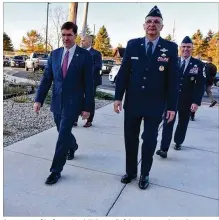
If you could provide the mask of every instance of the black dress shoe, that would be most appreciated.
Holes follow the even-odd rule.
[[[149,176],[145,176],[141,175],[140,177],[139,184],[139,188],[145,190],[149,185]]]
[[[75,150],[71,149],[69,150],[66,158],[67,160],[71,160],[74,159],[74,155],[76,150],[78,149],[78,145],[76,145],[76,149]]]
[[[213,100],[209,107],[212,107],[217,104],[217,103],[216,99],[214,102]]]
[[[174,148],[176,150],[181,150],[181,145],[176,144]]]
[[[75,151],[71,150],[69,150],[66,158],[67,160],[71,160],[74,159],[74,155]]]
[[[45,183],[45,184],[49,185],[57,183],[59,179],[61,176],[61,174],[56,172],[52,172],[47,179]]]
[[[194,121],[195,121],[195,118],[192,118],[189,120]]]
[[[126,174],[122,177],[121,182],[125,184],[126,184],[131,182],[132,180],[137,178],[137,175],[136,174],[131,176]]]
[[[84,126],[83,127],[87,128],[92,126],[92,122],[86,122]]]
[[[156,154],[163,158],[167,158],[167,151],[157,150]]]

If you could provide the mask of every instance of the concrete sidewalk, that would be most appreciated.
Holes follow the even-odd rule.
[[[143,191],[138,188],[138,180],[126,185],[122,184],[120,180],[125,170],[125,154],[123,134],[123,113],[118,115],[113,112],[113,106],[109,105],[97,110],[93,127],[86,129],[82,127],[84,122],[80,121],[78,128],[72,128],[79,145],[79,149],[74,160],[67,162],[62,173],[62,178],[55,186],[48,186],[43,183],[48,176],[58,134],[55,127],[7,147],[4,150],[4,216],[86,216],[212,216],[219,216],[219,204],[218,177],[219,173],[218,152],[219,135],[218,114],[218,106],[211,108],[207,106],[202,106],[196,116],[197,122],[190,122],[187,137],[182,151],[175,151],[172,146],[166,160],[154,155],[154,162],[150,176],[151,185],[147,190]],[[161,131],[160,131],[157,148],[159,148]],[[139,161],[141,151],[139,149]]]

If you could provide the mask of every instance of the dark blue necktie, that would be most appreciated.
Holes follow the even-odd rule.
[[[152,42],[148,42],[147,45],[148,46],[147,49],[147,55],[149,59],[151,58],[152,54],[152,49],[153,43]]]
[[[181,76],[183,75],[185,67],[185,61],[184,59],[180,68],[180,72]]]

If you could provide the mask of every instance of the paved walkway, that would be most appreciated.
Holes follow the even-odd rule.
[[[218,106],[211,108],[207,106],[202,106],[196,116],[197,122],[190,122],[187,137],[182,151],[175,151],[172,146],[166,161],[155,155],[150,177],[151,185],[147,190],[143,191],[138,188],[138,180],[124,186],[120,181],[125,169],[125,156],[123,134],[123,112],[119,116],[113,112],[113,106],[109,105],[97,111],[93,128],[86,129],[82,127],[84,122],[80,121],[78,127],[72,129],[80,146],[73,161],[68,161],[64,168],[61,179],[56,185],[50,186],[45,185],[44,182],[48,174],[54,152],[54,148],[57,137],[57,130],[53,128],[4,148],[4,216],[102,216],[219,216],[219,204],[218,177],[219,173],[218,154],[219,133],[218,116]],[[158,148],[160,143],[160,134],[159,136]]]

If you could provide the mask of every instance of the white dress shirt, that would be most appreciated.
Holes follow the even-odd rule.
[[[88,52],[91,48],[91,46],[87,48]]]
[[[62,56],[61,66],[62,66],[65,55],[67,51],[69,51],[68,66],[69,68],[69,65],[74,55],[76,47],[76,43],[75,45],[68,50],[68,49],[64,47],[63,53]]]
[[[191,56],[186,59],[183,59],[185,58],[181,57],[181,62],[180,67],[181,67],[183,63],[181,63],[185,60],[185,67],[183,73],[185,71],[190,61]]]

